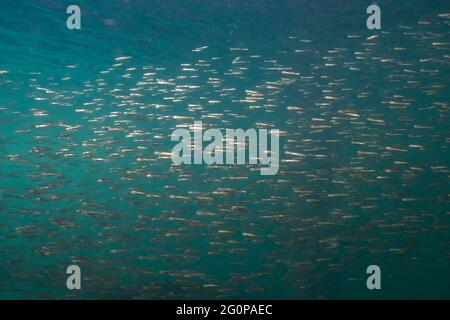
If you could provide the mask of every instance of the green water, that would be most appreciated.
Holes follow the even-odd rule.
[[[449,1],[378,1],[382,14],[382,31],[366,29],[368,1],[219,1],[43,1],[3,0],[0,13],[0,299],[340,299],[351,298],[374,299],[450,298],[449,116],[450,8]],[[280,130],[280,172],[273,176],[261,176],[256,166],[175,165],[164,155],[174,148],[169,136],[176,127],[191,125],[198,119],[211,128],[276,128]],[[66,286],[66,268],[73,263],[82,269],[82,290],[69,291]],[[382,290],[366,289],[366,268],[373,264],[381,266]],[[81,30],[66,29],[66,6],[77,3],[81,8]]]

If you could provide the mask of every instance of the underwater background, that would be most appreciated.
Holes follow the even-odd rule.
[[[126,1],[1,0],[0,17],[0,299],[450,299],[450,267],[450,103],[449,77],[450,51],[450,1],[444,0],[379,1],[382,30],[368,30],[366,25],[368,1],[354,0],[213,0],[130,0]],[[191,126],[197,119],[210,128],[275,128],[280,130],[280,170],[276,176],[261,176],[257,165],[173,165],[169,155],[175,143],[169,139],[174,128]],[[73,263],[82,268],[82,289],[70,291],[66,286],[66,268]],[[381,290],[366,289],[366,267],[379,264],[382,273]],[[81,30],[66,29],[67,7],[73,3],[81,7]]]

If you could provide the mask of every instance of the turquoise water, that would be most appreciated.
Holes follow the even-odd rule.
[[[450,298],[449,113],[450,6],[448,1],[378,1],[382,14],[382,31],[366,29],[366,1],[221,1],[11,1],[1,2],[0,30],[0,299],[212,299],[343,299],[347,298],[380,299]],[[169,136],[176,127],[192,125],[196,119],[213,128],[276,128],[280,130],[280,172],[274,176],[261,176],[256,166],[173,165],[167,155],[174,145]],[[66,287],[66,266],[78,264],[82,271],[82,291],[69,291]],[[382,272],[382,290],[366,289],[366,266],[378,264]],[[66,6],[77,3],[81,8],[81,30],[66,29]]]

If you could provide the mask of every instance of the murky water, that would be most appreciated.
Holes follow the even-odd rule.
[[[66,7],[74,1],[2,1],[0,29],[0,298],[168,299],[243,298],[303,299],[308,298],[450,298],[449,118],[450,6],[448,1],[379,1],[382,12],[382,31],[366,29],[366,3],[361,1],[76,1],[82,11],[82,30],[66,29]],[[212,128],[276,128],[280,130],[280,172],[274,176],[261,176],[256,166],[173,165],[169,155],[174,145],[169,138],[175,128],[190,126],[197,120]],[[66,287],[66,266],[76,264],[82,268],[82,291],[69,291]],[[373,263],[382,269],[382,291],[369,291],[366,287],[366,268]]]

